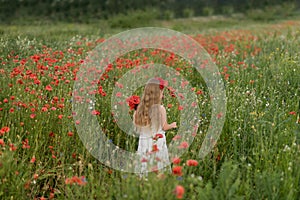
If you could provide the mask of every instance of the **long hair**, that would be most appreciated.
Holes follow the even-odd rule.
[[[150,125],[151,129],[154,131],[158,131],[161,125],[161,115],[160,111],[161,101],[161,91],[160,84],[159,80],[158,80],[154,78],[149,80],[145,87],[143,95],[141,99],[141,101],[137,108],[135,118],[135,124],[139,126],[146,126]]]

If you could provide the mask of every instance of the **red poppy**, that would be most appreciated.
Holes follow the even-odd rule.
[[[159,86],[162,91],[166,85],[166,81],[165,81],[161,78],[157,78],[155,79],[159,80],[160,83]]]
[[[199,95],[203,94],[203,92],[204,91],[200,90],[195,93]]]
[[[199,163],[195,160],[190,160],[192,159],[188,160],[187,160],[186,164],[188,165],[186,166],[197,166],[198,164]]]
[[[10,128],[6,126],[5,126],[1,128],[0,131],[0,135],[4,135],[2,134],[6,133],[10,131]]]
[[[31,114],[30,117],[32,119],[34,119],[36,115],[37,114]]]
[[[49,85],[48,84],[45,88],[45,90],[50,91],[52,91],[52,87]]]
[[[163,138],[163,134],[157,133],[153,138],[153,140],[156,140],[160,138]]]
[[[11,143],[10,145],[9,143],[10,149],[10,151],[15,151],[17,148],[18,147],[14,146],[15,145]]]
[[[73,136],[73,132],[69,131],[68,134],[68,136],[71,136],[69,137]]]
[[[5,143],[3,139],[0,139],[0,144],[3,148],[5,145]]]
[[[178,148],[184,148],[182,149],[188,148],[189,144],[185,141],[183,142],[182,142]]]
[[[173,157],[172,163],[175,164],[179,164],[181,162],[180,158],[176,157],[174,159]]]
[[[55,195],[54,192],[50,192],[49,199],[54,199]]]
[[[182,171],[182,167],[180,166],[174,166],[172,170],[173,175],[180,176],[184,175],[183,174]]]
[[[22,142],[22,148],[25,149],[30,149],[30,147],[28,139],[27,138],[23,141]]]
[[[48,108],[46,107],[42,107],[41,111],[43,112],[47,112],[48,110]]]
[[[183,110],[183,106],[179,105],[178,108],[178,110],[181,110],[179,111]]]
[[[100,112],[96,110],[94,110],[90,113],[93,115],[100,115]]]
[[[155,143],[152,147],[152,152],[156,152],[159,151],[159,150],[156,144]]]
[[[76,184],[82,186],[86,185],[87,183],[87,182],[84,176],[80,177],[76,176],[71,177],[73,178],[66,178],[65,180],[65,184],[71,184],[69,185]]]
[[[181,137],[180,135],[176,135],[171,139],[175,141],[182,138]]]
[[[117,92],[116,95],[116,97],[121,97],[122,95],[122,93],[121,92]]]
[[[39,175],[35,173],[33,176],[34,179],[36,179],[40,176]]]
[[[135,95],[132,96],[126,99],[126,101],[128,104],[130,108],[130,110],[136,110],[138,105],[139,105],[140,101],[140,97]]]
[[[218,113],[217,116],[218,120],[219,119],[224,115],[222,113]]]
[[[37,159],[33,156],[30,162],[30,163],[34,163],[36,160]]]
[[[185,192],[185,190],[183,186],[179,185],[177,185],[174,191],[175,194],[177,199],[182,199]]]

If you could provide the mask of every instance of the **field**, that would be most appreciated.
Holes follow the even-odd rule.
[[[156,24],[175,29],[187,34],[201,45],[209,54],[219,71],[223,81],[227,99],[226,114],[220,113],[217,117],[225,120],[220,136],[213,149],[203,158],[199,158],[199,150],[209,128],[212,115],[211,95],[203,79],[189,63],[178,55],[162,50],[136,50],[123,55],[108,66],[97,82],[96,99],[92,115],[97,118],[104,134],[116,145],[131,152],[135,152],[138,139],[123,132],[115,122],[111,108],[111,99],[115,97],[114,89],[119,79],[127,72],[142,64],[161,63],[169,66],[189,81],[200,109],[200,125],[193,141],[180,158],[171,157],[171,173],[150,172],[147,178],[140,178],[137,174],[123,172],[109,167],[92,156],[79,137],[76,125],[83,123],[73,117],[72,107],[74,102],[73,87],[79,71],[88,53],[111,36],[123,30],[115,29],[99,29],[94,25],[59,24],[39,25],[20,25],[0,26],[0,120],[0,199],[7,199],[190,199],[299,199],[300,195],[300,26],[300,19],[280,20],[270,23],[251,22],[247,25],[238,25],[236,20],[212,20],[207,22],[191,20],[185,23],[181,21]],[[187,123],[179,115],[183,112],[177,93],[170,89],[166,90],[163,104],[167,107],[168,122],[177,121],[179,128]],[[177,129],[166,133],[168,145],[176,138]],[[142,86],[133,91],[137,95],[141,95]]]

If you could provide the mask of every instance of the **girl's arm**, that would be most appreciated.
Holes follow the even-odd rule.
[[[173,122],[170,124],[167,123],[166,110],[164,106],[161,106],[161,118],[162,130],[166,131],[170,129],[175,128],[177,127],[176,122]]]

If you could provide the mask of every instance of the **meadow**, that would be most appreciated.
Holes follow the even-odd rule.
[[[195,74],[195,69],[190,67],[188,62],[169,52],[152,50],[137,50],[122,56],[108,66],[97,85],[95,108],[90,112],[97,117],[104,133],[112,142],[122,148],[132,152],[136,151],[137,139],[126,134],[115,123],[110,107],[113,90],[119,78],[127,72],[142,64],[153,63],[161,63],[169,66],[178,72],[189,81],[197,98],[200,111],[200,125],[193,141],[180,158],[171,158],[172,173],[153,172],[141,180],[136,174],[122,172],[112,169],[94,158],[86,148],[78,135],[76,127],[80,122],[74,120],[72,111],[73,87],[78,72],[87,54],[106,39],[123,30],[102,28],[93,24],[82,25],[70,24],[51,24],[47,25],[35,24],[0,26],[0,119],[0,199],[190,199],[300,199],[300,52],[300,19],[280,20],[268,23],[251,22],[237,25],[239,20],[213,20],[200,22],[194,20],[159,23],[155,25],[171,28],[187,34],[199,43],[207,51],[218,68],[223,80],[227,98],[225,121],[220,137],[211,152],[204,158],[200,160],[198,153],[209,126],[212,111],[209,92],[201,76]],[[181,108],[175,93],[167,89],[163,103],[167,108],[169,122],[176,121],[180,125],[184,124],[180,119]],[[176,129],[166,132],[168,144],[176,137]],[[141,96],[141,87],[134,93]]]

